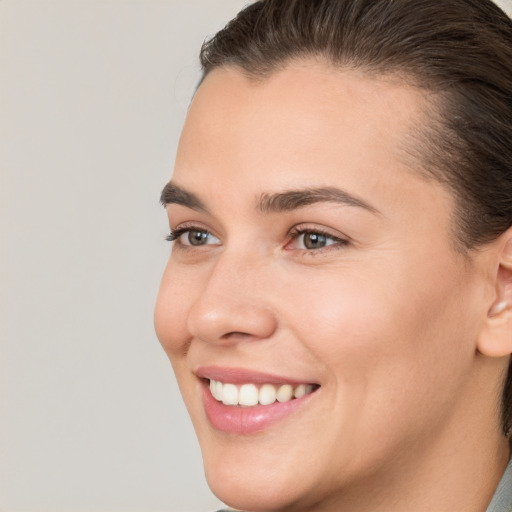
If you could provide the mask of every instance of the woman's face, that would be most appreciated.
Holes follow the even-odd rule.
[[[229,505],[253,511],[328,504],[350,489],[362,489],[371,481],[393,486],[410,463],[450,440],[460,412],[470,403],[467,390],[471,381],[477,332],[481,321],[481,277],[476,261],[469,261],[454,249],[452,197],[437,182],[424,179],[412,169],[406,148],[425,121],[421,94],[394,81],[379,80],[351,71],[336,71],[319,62],[301,62],[255,83],[233,68],[213,71],[200,87],[192,103],[180,141],[174,175],[164,194],[170,225],[176,237],[158,297],[155,316],[157,334],[172,363],[202,449],[207,478],[214,492]]]

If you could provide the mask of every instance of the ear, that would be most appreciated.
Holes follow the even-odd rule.
[[[488,311],[485,325],[480,333],[478,344],[478,350],[484,355],[491,357],[503,357],[512,355],[512,227],[498,239],[496,246],[498,256],[495,274],[495,299]]]

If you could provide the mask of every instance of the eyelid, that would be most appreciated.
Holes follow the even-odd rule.
[[[214,234],[211,230],[197,222],[185,222],[180,224],[174,228],[171,227],[171,232],[166,238],[167,241],[174,243],[181,248],[186,250],[192,248],[197,249],[203,246],[212,245],[218,245],[216,244],[202,244],[195,246],[193,244],[189,244],[183,243],[179,240],[181,236],[191,231],[195,231],[204,232],[213,237],[220,242],[220,240],[218,236]]]
[[[336,249],[350,245],[353,241],[349,237],[339,232],[334,233],[327,228],[308,224],[295,225],[288,233],[288,237],[292,240],[287,241],[285,248],[289,246],[289,244],[296,241],[302,234],[313,233],[318,234],[335,241],[335,244],[330,244],[321,248],[313,249],[294,249],[302,252],[311,254]]]
[[[288,236],[296,236],[300,234],[307,233],[317,233],[336,239],[345,240],[349,242],[352,241],[350,237],[339,231],[326,227],[314,224],[308,223],[302,223],[294,226],[288,231]]]
[[[322,226],[307,224],[300,224],[294,226],[288,231],[284,249],[299,251],[303,253],[319,253],[348,246],[352,243],[351,238],[340,232]],[[219,245],[221,240],[214,232],[201,223],[193,221],[182,223],[171,229],[171,233],[166,238],[167,241],[175,243],[182,249],[187,250],[193,249],[196,250],[206,246]],[[296,242],[299,237],[307,233],[312,233],[321,235],[335,242],[325,245],[327,246],[316,248],[298,248],[296,247],[290,248],[291,244]],[[198,245],[183,243],[179,240],[183,235],[191,231],[197,231],[204,232],[216,239],[218,243],[200,244]]]
[[[182,222],[178,224],[174,227],[170,227],[171,234],[168,238],[172,236],[173,233],[178,233],[178,232],[182,233],[191,230],[205,231],[216,236],[212,230],[202,223],[198,221],[185,221],[187,222]]]

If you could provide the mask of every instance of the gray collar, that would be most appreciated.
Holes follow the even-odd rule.
[[[512,460],[511,458],[495,493],[486,511],[487,512],[512,512]]]

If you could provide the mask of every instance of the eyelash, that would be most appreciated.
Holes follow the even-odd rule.
[[[177,240],[180,236],[187,232],[195,229],[199,230],[199,228],[187,227],[181,227],[183,228],[171,229],[170,233],[166,236],[165,240],[172,243],[173,242]]]
[[[310,254],[316,253],[320,253],[324,251],[337,249],[348,246],[351,242],[347,239],[338,237],[328,232],[318,228],[302,227],[294,227],[287,235],[292,238],[292,241],[296,241],[300,236],[307,234],[313,234],[322,236],[335,242],[321,248],[313,249],[298,249]]]
[[[298,249],[306,253],[320,253],[326,250],[338,249],[350,245],[350,240],[338,237],[337,237],[328,232],[317,228],[295,227],[289,231],[287,236],[293,241],[297,240],[301,236],[307,234],[314,234],[322,236],[335,242],[336,243],[315,249]],[[211,232],[199,226],[183,226],[183,227],[172,229],[169,235],[165,239],[169,242],[176,242],[182,235],[191,231],[197,231],[206,233],[207,235],[211,235]],[[188,250],[192,247],[187,244],[179,244],[181,249]]]

